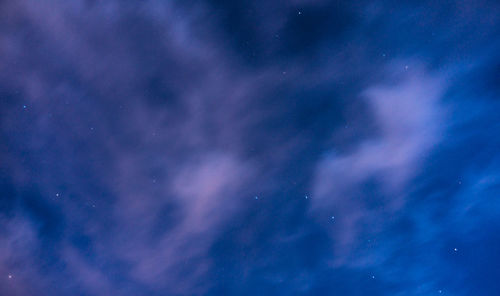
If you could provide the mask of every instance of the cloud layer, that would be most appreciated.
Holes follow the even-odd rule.
[[[420,2],[402,4],[389,1],[341,3],[329,1],[254,1],[246,4],[235,1],[143,1],[139,3],[118,1],[21,1],[0,3],[0,295],[342,295],[498,295],[498,217],[500,131],[499,78],[498,4],[492,1]]]

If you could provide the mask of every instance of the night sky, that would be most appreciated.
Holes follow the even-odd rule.
[[[324,0],[256,1],[130,1],[0,0],[0,296],[91,295],[345,295],[349,296],[500,295],[500,2],[484,0],[444,1],[328,1]]]

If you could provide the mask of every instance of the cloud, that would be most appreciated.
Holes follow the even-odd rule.
[[[131,266],[131,275],[134,279],[155,289],[166,288],[175,293],[187,293],[200,292],[200,285],[207,285],[198,281],[210,267],[211,263],[207,255],[208,250],[221,229],[238,211],[242,198],[242,186],[246,184],[252,176],[252,167],[227,154],[221,153],[214,153],[195,160],[189,160],[176,169],[169,184],[153,194],[139,192],[129,186],[127,180],[117,188],[119,199],[115,207],[115,224],[126,228],[126,232],[117,233],[114,239],[117,243],[111,243],[113,252],[118,259],[127,261]],[[160,181],[159,186],[165,186]]]
[[[431,293],[448,272],[445,250],[454,235],[472,232],[494,215],[498,165],[488,165],[498,145],[490,134],[497,134],[497,104],[484,96],[484,67],[495,69],[494,10],[485,5],[403,4],[389,7],[383,1],[368,5],[299,0],[290,2],[180,1],[52,1],[50,5],[31,0],[20,0],[0,3],[0,94],[0,223],[0,287],[12,295],[36,295],[40,290],[52,295],[87,294],[97,295],[292,294],[299,290],[309,294],[375,295]],[[455,189],[459,176],[463,187]],[[14,280],[1,276],[12,272]],[[466,78],[450,79],[455,74]]]
[[[397,78],[387,83],[371,86],[361,94],[369,108],[373,123],[374,135],[363,140],[350,150],[341,154],[331,150],[325,158],[318,163],[314,185],[314,203],[312,209],[312,214],[334,215],[337,226],[332,231],[336,254],[335,258],[336,264],[357,264],[353,262],[348,262],[356,251],[357,246],[363,242],[368,234],[372,235],[380,231],[387,216],[397,215],[407,202],[408,195],[413,189],[409,181],[418,174],[426,157],[439,142],[443,131],[446,114],[441,100],[446,87],[439,75],[427,72],[423,69],[412,65],[412,70],[408,72],[389,70],[398,73],[404,78]],[[392,67],[407,68],[406,64],[398,63]]]
[[[0,214],[0,221],[2,226],[0,230],[2,234],[0,240],[0,271],[2,275],[0,279],[0,283],[2,287],[2,292],[12,295],[29,295],[35,293],[37,289],[42,287],[40,284],[29,286],[22,284],[34,274],[36,274],[36,268],[33,266],[36,259],[35,255],[38,243],[36,235],[37,231],[36,226],[31,223],[23,217],[6,217]]]

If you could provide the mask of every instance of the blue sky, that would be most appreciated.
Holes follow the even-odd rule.
[[[21,0],[0,3],[0,286],[0,295],[469,295],[500,295],[500,136],[500,5],[494,1],[154,1],[45,1]]]

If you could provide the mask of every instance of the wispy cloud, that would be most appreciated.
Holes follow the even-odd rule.
[[[306,294],[379,295],[427,295],[450,282],[448,294],[458,291],[461,284],[446,277],[451,266],[448,252],[464,233],[472,233],[495,216],[498,179],[497,141],[491,136],[498,131],[496,71],[498,42],[494,40],[498,16],[487,2],[389,4],[381,0],[367,5],[324,1],[188,2],[182,1],[52,1],[50,5],[39,1],[23,0],[0,3],[0,269],[0,294],[39,295],[40,290],[52,295],[84,294],[99,295],[222,295]]]

